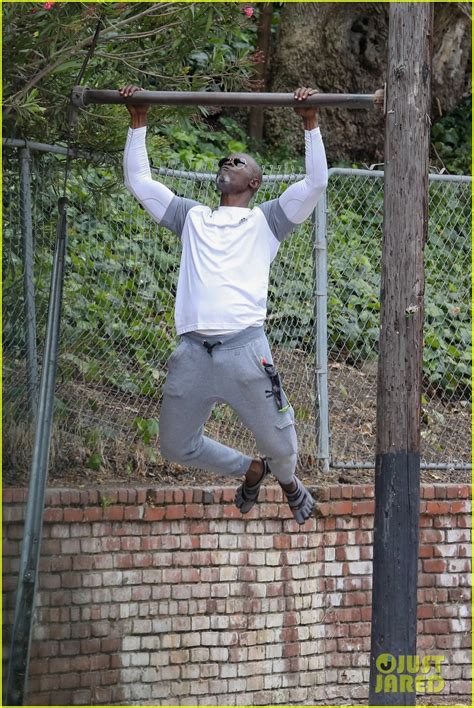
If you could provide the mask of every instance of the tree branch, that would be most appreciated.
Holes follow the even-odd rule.
[[[5,103],[7,113],[9,112],[9,108],[13,107],[14,102],[17,101],[46,76],[50,74],[64,62],[64,60],[76,54],[82,49],[91,44],[94,37],[90,36],[76,43],[73,47],[65,48],[55,55],[60,57],[56,61],[40,70],[36,75],[32,77],[22,89],[8,99]],[[101,38],[118,28],[122,27],[143,17],[149,15],[153,12],[174,5],[172,3],[155,4],[141,12],[106,28],[101,33]],[[160,15],[169,14],[160,12]]]

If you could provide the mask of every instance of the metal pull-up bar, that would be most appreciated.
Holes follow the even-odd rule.
[[[274,107],[302,107],[302,102],[295,99],[293,93],[233,92],[161,91],[141,91],[132,97],[124,98],[118,90],[92,89],[80,86],[75,86],[72,92],[71,99],[74,106],[83,108],[93,104],[136,104],[190,106],[232,106],[236,107],[251,106]],[[342,107],[360,109],[368,109],[384,105],[384,91],[382,89],[373,94],[340,94],[318,93],[307,98],[304,102],[304,106],[333,107]]]

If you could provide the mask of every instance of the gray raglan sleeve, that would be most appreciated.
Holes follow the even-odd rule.
[[[175,195],[172,199],[159,223],[166,228],[177,234],[180,238],[188,212],[195,206],[199,206],[199,202],[189,199],[181,197]]]
[[[274,199],[258,205],[258,208],[262,211],[271,230],[277,240],[281,243],[298,225],[289,220],[285,214],[278,199]]]

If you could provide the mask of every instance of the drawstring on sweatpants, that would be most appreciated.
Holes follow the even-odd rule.
[[[208,354],[212,357],[213,353],[213,348],[218,345],[222,345],[223,344],[222,340],[219,340],[213,344],[210,344],[207,340],[203,340],[202,344],[207,350]]]

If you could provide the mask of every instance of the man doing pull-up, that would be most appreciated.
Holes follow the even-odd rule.
[[[160,418],[160,450],[165,459],[220,474],[244,479],[236,492],[235,503],[243,515],[255,505],[263,480],[271,472],[282,487],[295,520],[302,525],[310,516],[314,507],[313,497],[296,476],[297,448],[293,409],[286,400],[264,330],[270,265],[284,239],[312,213],[327,184],[327,164],[315,107],[303,106],[294,109],[303,117],[306,173],[303,180],[291,185],[277,198],[250,208],[249,204],[262,182],[261,168],[248,154],[233,153],[220,160],[216,180],[221,203],[214,209],[192,200],[176,196],[169,188],[152,178],[145,144],[148,105],[127,104],[131,119],[124,155],[125,185],[156,222],[177,234],[183,243],[175,307],[175,323],[180,342],[169,360]],[[204,426],[217,402],[227,403],[254,435],[261,457],[253,458],[203,435]],[[316,91],[307,87],[295,90],[295,99],[302,103]],[[141,90],[133,85],[121,89],[121,96],[131,97]]]

